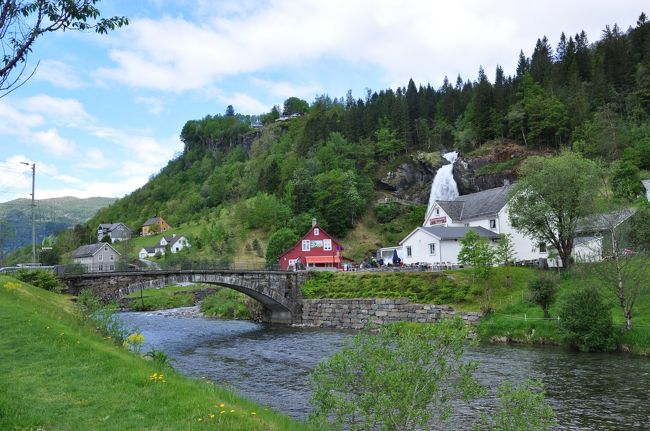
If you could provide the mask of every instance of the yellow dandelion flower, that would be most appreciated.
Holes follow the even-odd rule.
[[[226,405],[224,403],[220,403],[219,406],[220,407],[222,408]]]
[[[209,413],[209,417],[212,419],[215,418],[216,415],[212,413],[210,415]]]
[[[236,410],[232,409],[231,408],[230,413],[234,413],[235,411]]]
[[[200,423],[203,419],[202,418],[198,418],[198,420]]]
[[[224,414],[225,412],[225,410],[221,410],[220,413],[220,414]]]
[[[251,415],[256,415],[256,412],[252,411],[254,412],[251,412]]]

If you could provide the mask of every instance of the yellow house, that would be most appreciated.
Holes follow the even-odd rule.
[[[158,233],[164,232],[170,229],[170,225],[160,216],[154,216],[147,220],[142,226],[142,236],[146,236],[151,235]]]

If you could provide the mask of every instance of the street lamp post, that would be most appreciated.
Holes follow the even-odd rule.
[[[35,163],[31,163],[32,177],[32,183],[31,202],[32,212],[31,210],[32,232],[32,267],[36,266],[35,238]],[[22,164],[29,166],[29,163],[25,162],[19,162]]]

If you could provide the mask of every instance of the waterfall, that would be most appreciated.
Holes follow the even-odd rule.
[[[459,196],[457,185],[453,177],[453,165],[459,154],[455,151],[446,153],[442,156],[450,163],[439,168],[433,180],[428,204],[427,215],[436,200],[452,200]]]

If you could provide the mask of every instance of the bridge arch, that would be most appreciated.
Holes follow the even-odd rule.
[[[300,323],[302,310],[302,295],[300,291],[300,286],[305,278],[305,274],[295,273],[252,271],[218,271],[202,270],[200,271],[149,271],[126,273],[107,273],[85,274],[77,276],[69,276],[61,278],[67,287],[69,293],[77,294],[85,288],[90,288],[100,297],[105,300],[114,300],[141,289],[159,288],[167,285],[187,282],[217,285],[232,289],[242,293],[262,303],[264,310],[263,320],[267,322],[285,324]]]

